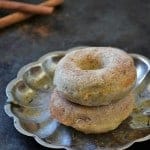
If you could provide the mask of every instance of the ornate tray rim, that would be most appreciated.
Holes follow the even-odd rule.
[[[60,146],[52,144],[47,143],[42,140],[41,138],[36,135],[29,132],[22,128],[20,124],[19,118],[16,117],[11,110],[11,104],[9,102],[13,101],[12,96],[10,93],[11,89],[15,82],[21,79],[22,79],[22,75],[24,74],[26,70],[33,66],[41,63],[50,55],[55,54],[62,53],[66,54],[69,50],[70,51],[74,49],[78,47],[72,48],[66,51],[58,51],[50,52],[44,55],[37,60],[38,61],[32,62],[24,66],[18,71],[17,76],[17,77],[9,82],[6,88],[6,92],[7,98],[6,104],[4,106],[5,113],[10,117],[13,118],[14,125],[17,131],[24,135],[34,138],[36,142],[43,146],[48,148],[61,149],[63,148],[67,150],[71,150],[73,149],[65,146]],[[145,141],[150,139],[150,134],[146,136],[135,140],[125,145],[118,148],[117,148],[118,150],[125,149],[129,147],[134,144],[134,143],[139,142]],[[148,60],[145,56],[139,55],[141,54],[130,53],[131,56],[133,56],[135,55],[140,57],[144,59],[146,59],[145,62],[145,63],[149,64],[148,61]],[[83,46],[79,47],[77,48],[80,48],[85,47]]]

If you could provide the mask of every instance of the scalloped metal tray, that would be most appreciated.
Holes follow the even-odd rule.
[[[55,69],[58,62],[68,51],[73,50],[78,48],[74,48],[67,51],[59,51],[46,54],[37,61],[29,64],[23,67],[18,73],[17,78],[11,81],[8,85],[6,89],[6,93],[8,98],[7,102],[5,106],[5,112],[11,117],[13,117],[14,123],[15,128],[21,133],[25,135],[34,137],[37,142],[42,145],[46,147],[53,148],[64,148],[70,150],[75,150],[106,149],[124,149],[136,142],[144,141],[150,139],[150,89],[149,74],[139,86],[135,87],[136,99],[136,105],[134,110],[130,117],[123,122],[116,130],[104,134],[100,134],[92,135],[93,134],[86,135],[73,129],[73,128],[65,126],[59,123],[55,120],[51,118],[49,108],[49,104],[51,92],[53,88],[52,82]],[[142,64],[141,66],[135,62],[136,67],[138,76],[137,78],[139,82],[139,76],[141,76],[141,67],[146,67]],[[131,54],[131,56],[137,56],[142,58],[146,60],[146,63],[150,66],[149,59],[137,54]]]

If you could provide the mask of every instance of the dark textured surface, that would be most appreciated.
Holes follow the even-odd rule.
[[[0,101],[0,150],[12,150],[21,149],[19,150],[36,149],[44,150],[46,149],[35,142],[33,138],[22,135],[16,131],[13,125],[13,120],[4,113],[3,107],[6,101],[5,90],[6,86],[10,80],[14,78],[21,67],[26,64],[36,60],[44,54],[50,51],[67,49],[74,46],[86,45],[99,46],[113,46],[121,48],[129,52],[139,53],[148,57],[150,57],[150,49],[149,51],[150,43],[150,21],[149,17],[150,13],[150,0],[118,0],[114,1],[106,0],[89,0],[85,1],[81,0],[65,0],[64,5],[56,10],[52,16],[47,16],[43,17],[37,16],[29,20],[6,29],[0,30]],[[129,149],[137,149],[144,146],[150,146],[149,141],[135,144]],[[0,12],[1,17],[6,12]]]

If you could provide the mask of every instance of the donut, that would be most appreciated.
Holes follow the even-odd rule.
[[[54,84],[57,88],[57,90],[63,93],[67,99],[75,103],[87,106],[96,106],[107,105],[111,103],[114,103],[123,98],[127,93],[131,91],[135,84],[136,78],[136,71],[132,57],[125,52],[119,49],[110,47],[89,47],[75,50],[65,55],[58,63],[55,71],[54,80]]]
[[[58,92],[57,90],[54,90],[53,94],[51,95],[50,106],[51,117],[56,119],[59,122],[67,126],[70,126],[74,128],[79,131],[83,132],[87,134],[92,133],[94,134],[99,133],[103,133],[116,129],[121,123],[124,120],[129,116],[133,109],[134,105],[134,95],[133,93],[129,93],[126,97],[115,103],[105,106],[100,106],[94,107],[84,106],[77,104],[74,103],[67,100],[66,99],[62,92]]]

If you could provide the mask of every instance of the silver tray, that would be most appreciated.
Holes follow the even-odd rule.
[[[8,98],[5,107],[4,105],[5,111],[8,115],[8,116],[13,117],[14,123],[15,128],[21,133],[27,136],[31,136],[40,144],[46,147],[51,148],[64,148],[68,150],[78,150],[111,149],[124,149],[132,145],[133,143],[143,141],[150,139],[150,84],[149,80],[150,78],[149,73],[150,67],[150,63],[149,59],[137,54],[130,54],[134,59],[137,72],[137,83],[134,89],[136,94],[136,105],[134,110],[130,117],[123,122],[118,128],[113,131],[103,134],[89,134],[87,135],[73,129],[73,128],[65,126],[52,119],[49,110],[49,104],[51,92],[53,89],[53,83],[52,85],[54,71],[57,63],[68,51],[58,51],[56,52],[48,53],[42,57],[37,61],[29,64],[23,67],[17,74],[17,78],[11,81],[8,85],[6,89],[6,93]],[[78,48],[74,48],[69,50],[73,50]]]

